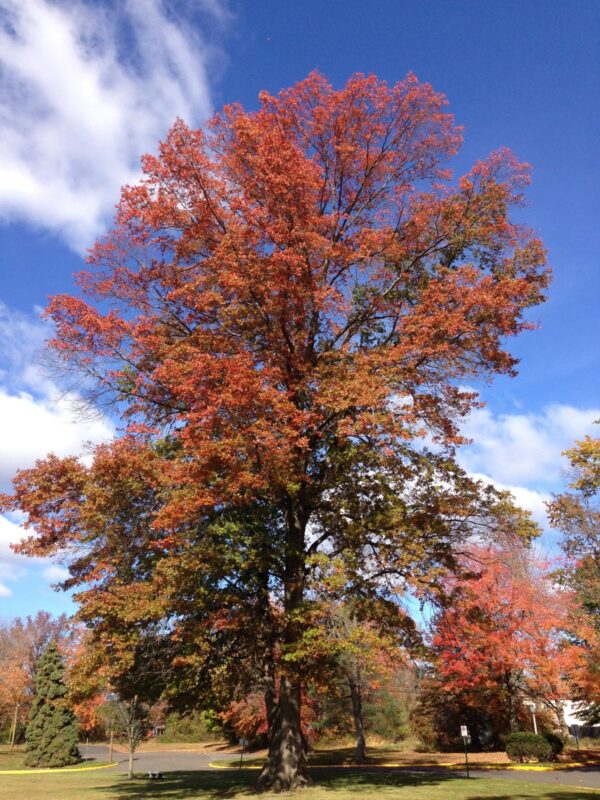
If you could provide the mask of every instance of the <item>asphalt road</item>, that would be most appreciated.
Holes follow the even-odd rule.
[[[516,771],[504,770],[471,770],[471,774],[475,782],[479,778],[495,778],[509,781],[519,781],[541,783],[553,785],[595,789],[600,793],[600,770],[586,767],[578,769],[538,771],[520,770]],[[157,752],[137,752],[134,757],[134,771],[140,773],[155,771],[165,773],[177,771],[200,771],[210,769],[209,763],[219,760],[231,760],[236,758],[235,754],[227,753],[208,753],[179,750],[173,745],[174,750]],[[448,770],[432,767],[413,767],[396,770],[389,768],[381,768],[393,781],[394,773],[398,772],[398,782],[401,782],[401,772],[408,771],[415,773],[437,773],[462,777],[463,773],[456,770]],[[104,745],[88,745],[88,757],[100,761],[108,761],[108,747]],[[128,772],[128,754],[114,751],[114,760],[119,762],[114,771]],[[82,755],[85,755],[85,745],[80,747]]]
[[[221,759],[228,760],[236,757],[230,753],[208,753],[178,750],[175,743],[172,750],[156,752],[137,751],[134,757],[134,772],[143,772],[156,771],[164,773],[174,771],[189,771],[208,770],[210,763]],[[88,745],[88,758],[100,761],[108,761],[109,750],[107,745]],[[128,754],[115,751],[113,753],[113,760],[119,762],[114,771],[128,772]],[[84,758],[86,750],[85,745],[80,745],[80,752]]]
[[[515,780],[564,786],[595,789],[600,793],[600,770],[587,767],[573,769],[538,771],[516,770],[488,770],[474,771],[470,773],[476,777],[496,777],[508,781]]]

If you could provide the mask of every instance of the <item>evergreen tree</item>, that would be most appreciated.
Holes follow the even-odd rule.
[[[51,641],[45,649],[38,662],[35,684],[35,696],[30,713],[26,736],[26,765],[34,767],[61,767],[78,762],[80,758],[78,747],[78,731],[74,714],[66,698],[67,688],[63,680],[64,670],[64,663],[55,641]]]

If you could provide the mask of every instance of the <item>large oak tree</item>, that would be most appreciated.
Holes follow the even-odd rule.
[[[137,588],[127,605],[129,620],[166,613],[166,603],[215,603],[251,562],[263,577],[260,619],[277,616],[274,626],[260,624],[260,638],[280,672],[271,701],[269,758],[260,782],[283,789],[305,781],[305,757],[300,725],[301,686],[309,667],[303,655],[310,595],[331,559],[342,574],[346,592],[384,602],[397,587],[433,578],[437,566],[483,516],[468,505],[476,491],[449,461],[461,418],[478,400],[463,387],[472,379],[515,371],[515,361],[504,347],[505,339],[531,326],[523,312],[540,302],[548,280],[542,243],[508,216],[528,181],[528,168],[506,150],[497,151],[455,182],[447,164],[460,148],[461,132],[445,109],[446,99],[411,75],[392,87],[372,76],[355,75],[336,91],[317,73],[275,96],[262,92],[258,111],[229,105],[201,131],[176,121],[156,156],[144,156],[142,181],[123,190],[113,230],[92,250],[89,269],[78,277],[81,294],[55,296],[47,309],[58,331],[52,345],[65,367],[81,377],[92,399],[114,403],[129,425],[117,443],[99,449],[91,471],[72,460],[49,460],[17,477],[15,498],[5,503],[28,511],[37,534],[21,548],[31,554],[77,551],[73,582],[91,586],[80,596],[90,619],[119,622],[119,604],[137,574]],[[196,642],[200,649],[236,620],[222,609],[220,624],[197,619]],[[224,542],[240,540],[249,559],[227,574]],[[247,508],[267,515],[257,528],[240,523]],[[186,638],[177,621],[194,619],[187,613],[173,613],[170,629],[179,641]],[[435,441],[436,457],[423,450],[425,440]],[[108,580],[111,591],[93,590]]]

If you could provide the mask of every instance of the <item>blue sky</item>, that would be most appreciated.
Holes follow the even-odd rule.
[[[0,0],[0,490],[8,488],[11,473],[51,450],[62,454],[85,451],[85,441],[98,442],[113,434],[110,419],[82,419],[38,363],[46,329],[38,317],[50,294],[69,290],[86,248],[106,228],[121,184],[136,179],[140,153],[153,150],[177,114],[197,126],[225,102],[238,101],[252,108],[261,89],[277,91],[318,68],[337,85],[355,71],[373,72],[393,83],[411,71],[446,94],[458,122],[465,126],[465,143],[454,168],[465,172],[474,160],[505,144],[533,166],[534,180],[520,217],[542,234],[555,273],[548,303],[536,312],[542,328],[515,341],[512,349],[521,359],[520,376],[481,388],[487,407],[475,413],[464,427],[475,443],[461,453],[462,464],[475,474],[514,489],[517,498],[543,522],[544,499],[564,485],[562,450],[600,418],[598,323],[600,231],[600,4],[595,0],[329,0],[166,1]],[[8,544],[20,537],[19,519],[0,519],[0,617],[69,608],[69,599],[53,593],[48,585],[61,575],[58,566],[11,555]]]

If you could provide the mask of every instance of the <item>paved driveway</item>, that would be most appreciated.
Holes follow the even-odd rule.
[[[184,771],[196,771],[209,769],[210,762],[220,760],[230,760],[236,756],[229,753],[213,753],[178,750],[175,743],[172,750],[156,752],[138,751],[134,757],[134,772],[142,772],[157,771],[161,772]],[[100,761],[108,761],[109,750],[107,745],[88,745],[88,757]],[[115,751],[113,753],[113,760],[119,762],[114,771],[128,772],[128,754]],[[80,745],[80,753],[85,757],[85,745]]]
[[[201,771],[210,769],[210,763],[219,760],[231,760],[236,758],[235,754],[228,753],[200,752],[177,750],[177,746],[173,744],[173,750],[156,752],[137,751],[134,758],[134,771],[140,773],[158,771],[165,773],[177,771]],[[495,778],[510,781],[538,782],[546,784],[596,789],[600,792],[600,770],[586,767],[576,769],[547,771],[471,770],[474,782],[479,778]],[[398,770],[398,782],[401,782],[401,772],[406,771],[413,773],[438,773],[450,776],[462,777],[463,773],[456,770],[448,770],[432,767],[409,767]],[[88,757],[101,761],[108,761],[108,747],[104,745],[88,745]],[[128,772],[128,754],[114,751],[114,760],[119,762],[114,771]],[[391,777],[396,770],[380,768]],[[80,749],[84,756],[86,747],[82,745]],[[315,776],[318,781],[318,769],[315,769]]]
[[[538,783],[596,789],[600,792],[600,770],[595,768],[583,767],[575,769],[537,771],[515,770],[497,770],[471,771],[475,777],[495,777],[510,781],[518,780]]]

